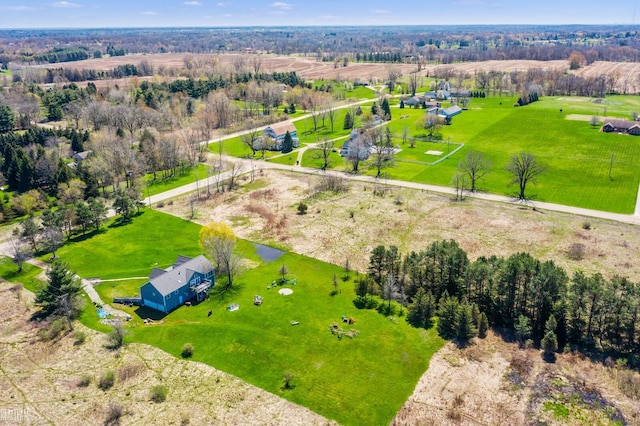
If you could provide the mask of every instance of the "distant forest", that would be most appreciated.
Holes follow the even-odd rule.
[[[36,63],[54,63],[100,57],[104,55],[117,56],[134,53],[192,53],[253,52],[283,54],[302,54],[326,61],[338,60],[401,63],[429,63],[446,64],[460,62],[515,59],[524,60],[561,60],[569,58],[572,52],[581,52],[587,64],[597,61],[616,61],[637,62],[640,57],[640,44],[637,27],[632,26],[399,26],[377,27],[277,27],[89,29],[0,30],[0,65],[6,68],[9,62]]]

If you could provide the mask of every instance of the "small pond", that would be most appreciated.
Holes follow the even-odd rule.
[[[271,247],[256,243],[252,243],[256,248],[256,252],[262,261],[267,262],[272,262],[278,260],[284,253],[284,251]]]

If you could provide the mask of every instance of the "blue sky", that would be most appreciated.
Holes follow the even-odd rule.
[[[69,0],[50,1],[26,0],[0,0],[0,28],[90,27],[253,26],[308,25],[363,25],[486,24],[634,24],[640,21],[640,0],[614,0],[606,2],[591,0],[444,0],[430,2],[423,0],[366,0],[298,0],[276,1],[252,0]]]

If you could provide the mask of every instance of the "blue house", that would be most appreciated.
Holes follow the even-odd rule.
[[[254,148],[259,150],[262,149],[263,144],[267,143],[268,145],[266,149],[274,151],[281,151],[283,147],[283,144],[287,131],[291,134],[293,148],[298,148],[300,144],[295,125],[290,121],[282,121],[284,122],[275,123],[265,128],[262,136],[255,139],[253,143]]]
[[[141,305],[163,312],[168,313],[189,301],[200,301],[204,299],[207,292],[214,286],[214,267],[202,254],[194,258],[179,256],[172,266],[165,270],[158,268],[152,270],[148,282],[140,287]]]

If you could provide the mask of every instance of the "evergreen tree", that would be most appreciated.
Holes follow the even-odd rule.
[[[391,112],[388,100],[385,98],[382,102],[381,106],[382,112],[383,110],[385,115],[384,119],[387,120],[391,120]]]
[[[126,221],[132,217],[134,212],[134,204],[131,199],[124,191],[120,190],[116,195],[113,203],[113,207],[116,212],[117,213],[122,215],[122,219]]]
[[[64,314],[68,314],[68,318],[73,318],[79,314],[80,309],[82,286],[80,280],[69,269],[68,264],[57,259],[52,262],[50,269],[47,272],[48,282],[46,286],[37,292],[35,300],[36,304],[42,307],[42,315],[48,316],[57,312]]]
[[[545,334],[541,342],[542,349],[546,354],[550,354],[556,351],[558,346],[557,338],[555,332],[550,331]]]
[[[555,352],[558,348],[558,343],[556,333],[557,326],[557,322],[553,314],[548,318],[545,324],[545,334],[541,342],[541,345],[546,355]]]
[[[343,129],[351,129],[353,126],[353,119],[350,113],[348,111],[345,115],[343,127]]]
[[[526,340],[529,339],[532,333],[532,328],[530,324],[529,318],[523,315],[520,315],[514,325],[514,328],[516,335],[517,340],[521,347]]]
[[[285,135],[282,147],[282,153],[284,154],[292,152],[293,148],[293,141],[289,131],[287,131]]]
[[[478,326],[478,336],[481,338],[485,338],[487,334],[487,331],[489,327],[488,319],[485,313],[481,313],[481,314]]]
[[[71,136],[71,149],[76,152],[80,152],[84,151],[83,140],[82,135],[81,133],[74,130]]]
[[[459,305],[456,316],[456,323],[457,331],[456,336],[459,341],[463,343],[468,341],[477,335],[477,329],[474,324],[473,319],[472,310],[471,306],[467,305]]]
[[[0,133],[4,133],[13,130],[15,123],[15,116],[13,112],[9,106],[0,103]]]
[[[376,116],[378,113],[378,107],[376,103],[377,102],[374,102],[371,108],[371,112],[373,116]]]
[[[444,339],[451,339],[456,337],[458,333],[458,326],[457,322],[458,318],[459,303],[456,298],[450,297],[446,291],[440,302],[440,306],[438,310],[438,332]]]
[[[428,328],[432,327],[432,318],[434,314],[434,303],[432,293],[427,293],[423,288],[419,288],[414,298],[414,302],[409,305],[407,317],[407,321],[415,327]]]

